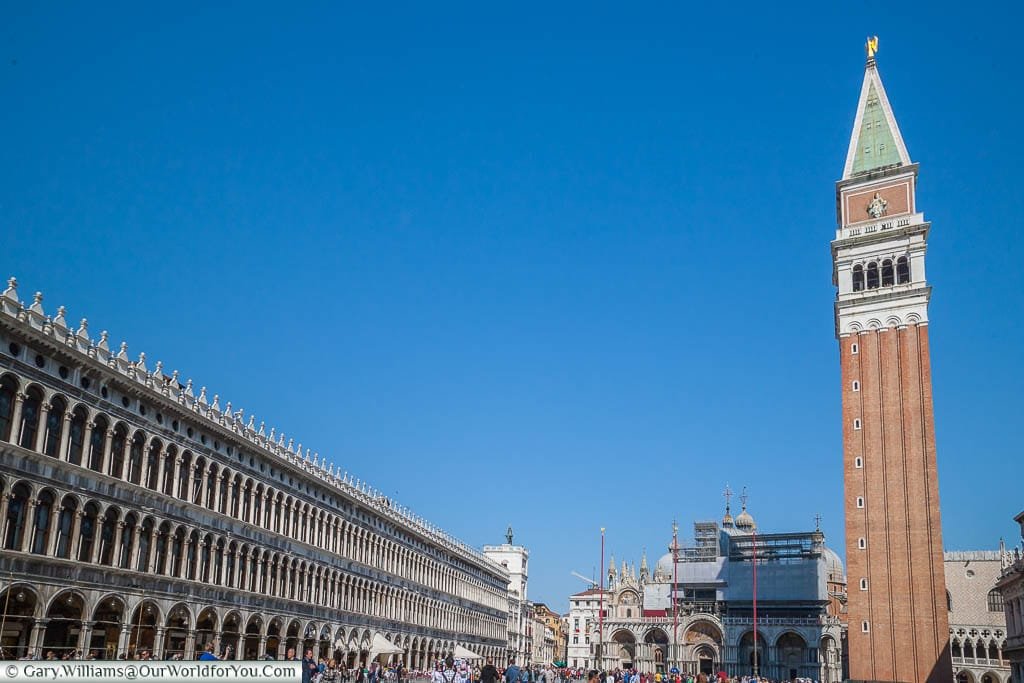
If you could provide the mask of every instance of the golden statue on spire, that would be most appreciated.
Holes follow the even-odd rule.
[[[878,50],[878,36],[867,37],[866,50],[868,59],[873,59]]]

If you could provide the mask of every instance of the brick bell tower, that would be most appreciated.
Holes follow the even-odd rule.
[[[867,42],[868,57],[843,176],[837,184],[838,229],[831,247],[834,265],[833,280],[838,289],[834,317],[841,364],[850,679],[916,683],[949,683],[952,679],[936,459],[928,332],[928,307],[931,291],[925,276],[925,256],[930,225],[916,208],[915,191],[919,167],[911,161],[877,69],[877,37]]]

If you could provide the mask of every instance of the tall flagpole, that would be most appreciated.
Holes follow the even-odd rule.
[[[677,596],[678,576],[678,524],[674,519],[673,524],[673,583],[672,596],[673,618],[673,646],[674,650],[672,659],[678,669],[678,600]]]
[[[601,527],[601,565],[600,584],[599,607],[598,661],[597,668],[603,669],[603,625],[604,571],[605,545],[605,528]]]
[[[758,644],[757,621],[758,617],[757,610],[757,551],[756,528],[752,529],[753,551],[753,571],[752,575],[753,591],[753,634],[754,644],[753,649],[754,653],[753,666],[753,673],[756,678],[758,675],[758,665],[759,661],[758,652]]]

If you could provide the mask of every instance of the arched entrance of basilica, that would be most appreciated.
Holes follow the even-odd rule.
[[[634,634],[630,631],[626,629],[622,629],[612,634],[609,652],[610,658],[615,667],[622,669],[632,668],[636,659],[636,640]]]
[[[701,619],[689,626],[684,636],[684,654],[689,658],[683,663],[686,673],[694,674],[703,673],[707,675],[715,674],[721,667],[721,657],[723,642],[723,636],[720,629],[715,623]]]
[[[639,665],[641,670],[666,673],[666,663],[669,659],[669,636],[663,629],[655,627],[645,633],[644,638],[643,658]]]
[[[700,645],[695,650],[695,656],[698,672],[710,676],[715,673],[715,652],[709,647],[705,645]]]

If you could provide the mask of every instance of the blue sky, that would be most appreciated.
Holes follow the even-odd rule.
[[[643,546],[656,558],[669,543],[671,522],[720,517],[723,486],[750,487],[750,507],[763,530],[810,529],[818,512],[830,544],[842,550],[839,381],[829,246],[835,227],[834,183],[841,173],[862,76],[864,36],[880,34],[879,67],[911,154],[921,165],[918,205],[933,223],[927,273],[934,287],[931,334],[944,535],[948,549],[994,548],[1019,510],[1022,247],[1019,205],[1022,99],[1016,6],[998,12],[905,3],[722,4],[395,4],[374,8],[352,3],[102,5],[19,3],[0,8],[0,226],[2,271],[19,276],[24,299],[42,289],[48,311],[61,305],[128,346],[265,420],[474,545],[500,541],[508,523],[531,552],[530,594],[559,608],[599,562],[599,526],[608,527],[608,549],[637,563]]]

